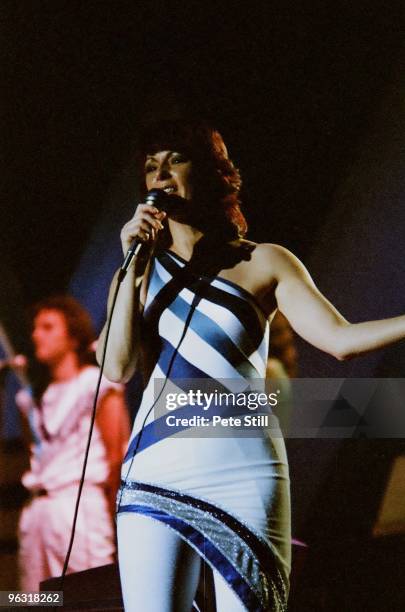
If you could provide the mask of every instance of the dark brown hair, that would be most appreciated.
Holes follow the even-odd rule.
[[[141,195],[145,196],[146,190],[144,172],[144,167],[146,156],[164,150],[174,150],[185,154],[193,162],[193,190],[195,194],[193,200],[197,202],[204,215],[208,227],[213,228],[220,226],[221,235],[227,235],[231,238],[243,237],[247,231],[247,222],[241,210],[239,195],[242,182],[239,171],[234,165],[229,156],[221,134],[215,129],[203,122],[177,119],[179,120],[164,120],[149,126],[143,131],[140,141],[138,166],[140,171],[140,181]]]
[[[94,363],[94,357],[90,347],[96,336],[92,321],[90,316],[86,309],[75,299],[68,295],[58,295],[49,297],[35,304],[31,310],[31,320],[33,321],[40,312],[46,310],[52,310],[60,312],[64,317],[69,335],[72,339],[76,340],[78,345],[76,349],[80,365]]]
[[[95,358],[90,346],[96,337],[92,322],[89,314],[83,306],[76,300],[72,297],[67,295],[59,295],[46,298],[38,302],[31,308],[29,314],[32,325],[35,318],[43,311],[48,310],[59,311],[65,319],[68,332],[71,338],[75,339],[78,342],[77,353],[80,365],[95,364]],[[34,398],[38,405],[40,405],[42,396],[51,381],[49,370],[47,366],[34,360],[30,362],[28,374],[32,382],[32,389]]]

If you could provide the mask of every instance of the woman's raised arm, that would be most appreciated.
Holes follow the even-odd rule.
[[[385,319],[353,323],[348,322],[317,288],[308,271],[299,259],[286,249],[280,246],[271,244],[265,246],[262,257],[268,258],[268,262],[277,282],[275,294],[279,310],[284,314],[296,332],[311,344],[341,360],[345,360],[383,347],[405,338],[405,315]]]
[[[142,281],[147,275],[149,265],[140,275],[136,256],[120,286],[113,314],[107,348],[104,373],[109,380],[116,382],[127,382],[134,374],[140,354],[140,334],[141,314],[145,297],[142,292],[146,285]],[[121,243],[125,255],[134,238],[139,238],[148,243],[151,248],[159,230],[163,228],[161,221],[164,217],[165,213],[148,204],[140,204],[137,208],[135,215],[123,228],[121,232]],[[96,355],[98,363],[101,363],[105,340],[107,324],[105,324],[98,341]],[[107,322],[110,315],[113,297],[115,292],[118,274],[117,270],[110,287],[107,310]]]

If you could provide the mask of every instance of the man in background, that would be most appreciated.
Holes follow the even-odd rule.
[[[22,484],[29,490],[30,498],[22,512],[19,525],[19,541],[20,588],[24,590],[39,590],[39,583],[46,578],[61,575],[69,542],[76,500],[82,469],[99,369],[94,364],[92,347],[95,335],[89,314],[76,300],[68,296],[48,298],[34,307],[32,332],[35,360],[43,371],[31,389],[24,389],[17,394],[17,404],[28,420],[32,434],[30,469],[23,475]],[[110,563],[114,560],[115,546],[113,519],[116,493],[119,483],[119,471],[129,434],[129,421],[121,386],[102,378],[95,423],[79,511],[74,543],[67,572],[74,572]]]

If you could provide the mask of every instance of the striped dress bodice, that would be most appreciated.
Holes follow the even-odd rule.
[[[170,295],[163,305],[159,304],[162,288],[166,287],[186,264],[184,260],[170,251],[165,251],[155,258],[152,267],[144,313],[145,320],[151,319],[157,324],[161,347],[157,373],[166,375],[171,356],[181,339],[181,343],[171,365],[169,375],[178,378],[199,378],[210,377],[216,379],[261,378],[265,376],[268,351],[269,333],[269,325],[265,315],[251,294],[231,281],[219,277],[209,278],[202,276],[193,279],[177,293]]]

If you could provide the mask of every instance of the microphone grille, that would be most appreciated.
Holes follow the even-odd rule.
[[[147,193],[146,198],[146,203],[151,204],[151,205],[155,204],[157,200],[161,197],[166,195],[164,191],[160,189],[152,189]]]
[[[160,210],[167,212],[167,211],[171,204],[171,197],[164,190],[160,189],[152,189],[147,193],[145,201],[147,204],[156,206]]]

